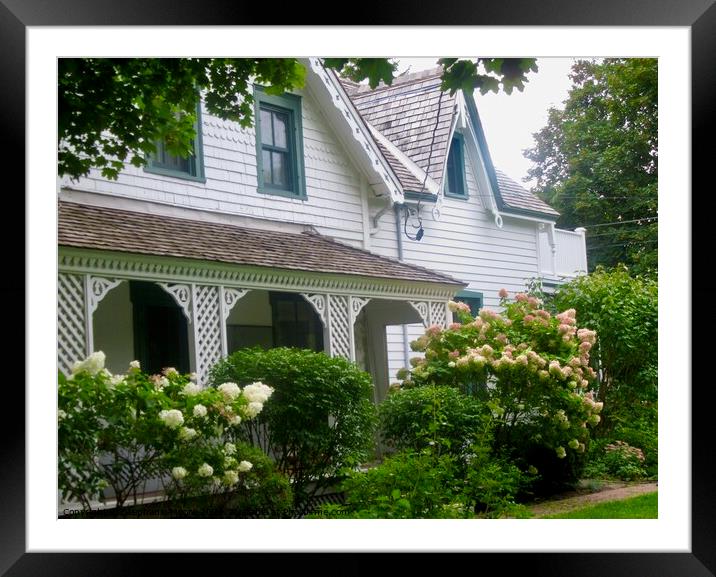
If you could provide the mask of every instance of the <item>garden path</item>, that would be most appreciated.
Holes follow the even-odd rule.
[[[592,505],[600,502],[620,500],[659,490],[656,482],[641,482],[637,483],[615,482],[599,482],[603,483],[598,490],[589,489],[589,483],[583,483],[581,488],[558,496],[550,500],[528,506],[529,510],[537,517],[565,513],[583,507]]]

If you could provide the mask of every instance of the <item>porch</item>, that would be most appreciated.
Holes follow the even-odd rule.
[[[132,360],[138,359],[146,371],[159,371],[165,365],[196,374],[199,383],[205,384],[212,365],[236,349],[248,346],[298,346],[348,358],[373,375],[376,402],[383,398],[388,387],[387,326],[414,323],[447,325],[452,319],[446,303],[464,284],[444,275],[388,259],[338,243],[316,234],[241,229],[233,226],[142,214],[61,202],[59,236],[58,313],[58,369],[69,372],[73,363],[96,350],[105,351],[110,372],[124,373]],[[264,252],[273,266],[257,266]]]

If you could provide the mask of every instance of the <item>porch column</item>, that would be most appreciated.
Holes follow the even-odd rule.
[[[120,284],[121,280],[83,274],[76,274],[58,273],[58,368],[68,375],[74,363],[83,360],[94,351],[93,328],[93,315],[101,301],[108,292]]]
[[[206,385],[209,371],[214,364],[219,361],[226,350],[226,339],[224,323],[226,317],[235,303],[246,292],[210,285],[157,283],[171,295],[182,309],[189,323],[190,329],[190,348],[198,384]]]
[[[347,295],[301,293],[304,298],[313,306],[320,318],[327,333],[328,350],[329,356],[341,356],[355,362],[355,347],[354,326],[355,320],[362,309],[371,299]]]
[[[69,376],[73,364],[86,358],[89,350],[88,318],[87,275],[71,274],[59,272],[58,277],[58,369]]]

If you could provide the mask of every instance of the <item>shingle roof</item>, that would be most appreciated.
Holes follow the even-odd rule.
[[[357,86],[353,83],[344,83],[344,88],[361,115],[419,167],[427,171],[429,162],[429,176],[440,183],[448,149],[448,138],[453,117],[455,97],[440,90],[442,68],[429,70],[397,78],[391,86],[380,84],[374,91],[363,85]],[[430,148],[434,129],[435,141],[430,155]],[[388,157],[394,170],[399,170]],[[440,114],[439,123],[437,116],[440,101]]]
[[[510,208],[521,210],[527,210],[544,214],[559,216],[558,212],[522,186],[499,170],[495,169],[500,194],[505,204]]]
[[[423,170],[427,169],[430,144],[436,123],[442,68],[432,69],[396,78],[391,87],[381,83],[374,91],[365,85],[361,85],[341,79],[345,90],[362,116],[367,121]],[[499,170],[495,170],[500,194],[506,210],[528,211],[557,216],[558,212]],[[447,160],[449,131],[453,118],[455,97],[443,91],[440,112],[440,119],[430,160],[430,176],[440,185],[442,178],[444,164]],[[393,155],[383,146],[378,145],[406,190],[422,190],[422,183]]]
[[[314,232],[289,233],[280,231],[238,227],[233,225],[192,220],[60,201],[58,205],[58,245],[65,246],[213,261],[234,264],[326,273],[333,273],[447,284],[464,285],[461,281],[425,268],[400,262],[349,246]]]

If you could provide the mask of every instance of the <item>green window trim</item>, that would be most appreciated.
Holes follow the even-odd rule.
[[[183,170],[178,168],[174,168],[167,164],[158,163],[155,154],[147,155],[147,164],[144,165],[144,171],[149,173],[172,177],[197,182],[206,182],[204,167],[203,151],[202,126],[201,103],[198,101],[196,121],[194,127],[196,134],[193,141],[194,154],[188,159],[187,170]],[[157,154],[164,155],[163,144],[161,141],[156,143],[157,147]]]
[[[465,168],[464,139],[463,135],[456,132],[453,137],[450,148],[446,165],[444,191],[446,197],[461,199],[465,200],[469,198]],[[450,181],[452,180],[456,190],[451,190]]]
[[[301,96],[285,93],[279,96],[267,94],[261,86],[256,85],[254,93],[255,105],[255,120],[258,193],[280,196],[303,200],[307,200],[305,180],[305,169],[303,147],[302,112]],[[275,173],[273,158],[286,158],[283,175],[287,181],[285,186],[278,186],[265,180],[264,174],[265,168],[264,153],[268,153],[271,164],[267,171],[273,179]],[[284,142],[277,143],[275,129],[276,121],[282,122],[284,118],[287,135]],[[271,122],[270,135],[262,119],[262,110],[264,114],[264,121],[268,115]]]
[[[453,300],[456,302],[463,302],[469,305],[472,316],[477,316],[478,312],[484,305],[483,293],[481,292],[470,290],[463,290],[456,294]]]

